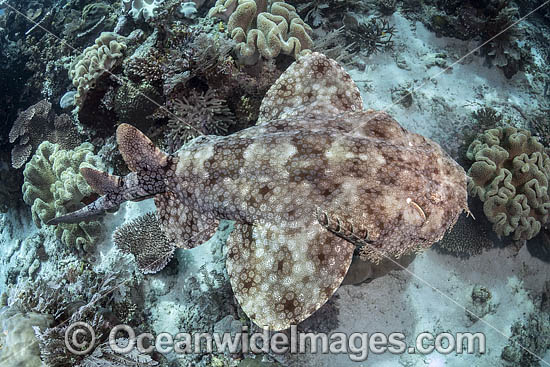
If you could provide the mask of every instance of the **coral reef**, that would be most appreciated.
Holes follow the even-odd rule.
[[[84,143],[73,150],[64,150],[57,144],[53,144],[46,141],[40,144],[35,154],[24,168],[23,199],[31,208],[33,221],[40,228],[48,221],[56,216],[83,206],[80,202],[92,194],[92,190],[79,172],[80,168],[85,167],[103,168],[103,165],[93,153],[93,146],[89,143]],[[65,245],[81,250],[87,251],[101,238],[101,228],[99,222],[91,222],[76,224],[64,224],[55,228],[55,233]]]
[[[521,49],[518,43],[521,25],[514,24],[518,18],[518,9],[511,0],[500,0],[481,2],[471,0],[465,1],[452,0],[446,1],[428,0],[423,2],[411,1],[406,1],[404,8],[406,15],[415,20],[420,20],[429,28],[440,35],[467,40],[475,38],[480,40],[481,50],[488,64],[498,66],[504,73],[509,79],[519,71],[523,69],[528,60],[528,53]]]
[[[148,213],[133,220],[117,228],[113,235],[114,244],[123,252],[133,254],[141,273],[148,274],[153,274],[163,269],[173,256],[175,246],[169,243],[166,237],[162,231],[157,217],[155,213]]]
[[[474,197],[468,197],[468,206],[470,213],[461,215],[455,224],[438,243],[433,246],[439,253],[448,254],[462,258],[468,258],[472,256],[478,255],[500,243],[507,243],[501,239],[499,240],[496,234],[492,229],[492,223],[487,219],[483,213],[483,203]]]
[[[472,196],[477,196],[484,202],[483,209],[486,216],[493,224],[494,231],[500,236],[510,236],[515,240],[529,240],[538,234],[541,228],[547,224],[549,220],[550,199],[548,191],[550,176],[550,158],[545,152],[543,146],[526,130],[506,127],[487,130],[475,140],[468,148],[467,157],[474,162],[469,170],[468,189]]]
[[[236,50],[246,63],[251,64],[256,63],[258,53],[265,59],[274,59],[281,53],[297,57],[302,51],[312,49],[313,41],[310,36],[312,29],[299,17],[294,7],[283,2],[275,2],[269,6],[266,1],[244,0],[218,0],[208,15],[212,17],[219,17],[227,22],[228,31],[232,39],[237,42]]]
[[[21,168],[36,149],[40,143],[47,140],[53,143],[58,143],[65,149],[72,149],[80,144],[80,137],[76,128],[73,124],[71,117],[65,114],[58,116],[53,112],[51,103],[44,99],[19,114],[10,131],[9,136],[9,140],[12,144],[17,143],[12,149],[11,155],[12,167],[17,168]]]
[[[90,46],[84,50],[82,54],[74,61],[69,70],[69,76],[72,81],[73,85],[77,88],[77,92],[74,97],[75,101],[78,106],[82,105],[88,92],[96,87],[100,78],[110,72],[117,64],[122,57],[127,46],[123,37],[111,32],[103,32],[96,40],[94,45]]]
[[[167,126],[166,143],[169,152],[174,152],[191,139],[199,135],[227,135],[229,128],[235,125],[235,118],[233,114],[226,104],[225,100],[217,98],[214,90],[210,89],[204,93],[199,93],[194,90],[190,92],[188,98],[175,99],[170,107],[173,114]]]
[[[51,321],[47,325],[39,324],[33,325],[38,343],[33,343],[39,347],[41,360],[49,366],[77,366],[82,367],[102,365],[117,366],[136,366],[136,360],[143,359],[144,366],[155,365],[149,356],[129,354],[124,356],[111,354],[104,350],[104,345],[111,327],[116,324],[127,323],[135,327],[144,321],[131,313],[136,309],[135,302],[141,302],[138,289],[139,279],[122,281],[117,275],[110,273],[95,273],[81,268],[76,274],[71,274],[69,269],[65,274],[58,274],[55,279],[41,279],[32,283],[21,283],[11,291],[8,300],[9,309],[27,313],[34,312]],[[94,329],[97,343],[95,348],[87,355],[77,355],[69,352],[65,344],[65,334],[71,324],[84,321]],[[85,343],[86,341],[81,334],[78,339]],[[99,354],[98,347],[103,354]],[[68,334],[71,339],[73,334]]]

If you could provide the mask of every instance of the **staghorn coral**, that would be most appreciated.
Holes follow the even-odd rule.
[[[228,30],[232,39],[238,43],[235,48],[244,61],[251,64],[257,61],[257,52],[265,59],[271,59],[277,57],[280,53],[291,55],[296,58],[305,50],[309,50],[314,46],[311,37],[312,29],[299,17],[294,7],[283,2],[275,2],[269,7],[265,1],[243,0],[218,0],[209,13],[209,17],[220,17],[228,22]]]
[[[154,197],[162,229],[169,240],[179,247],[187,249],[198,246],[214,234],[223,219],[237,221],[227,241],[226,267],[235,296],[247,316],[258,325],[266,329],[281,330],[308,317],[325,303],[341,284],[357,247],[362,247],[364,256],[373,261],[389,256],[399,256],[428,247],[443,236],[466,207],[466,176],[464,170],[433,141],[406,130],[386,113],[379,111],[364,111],[359,91],[349,75],[334,61],[319,53],[312,53],[298,59],[278,79],[263,99],[257,125],[224,137],[199,137],[172,156],[162,152],[142,133],[131,125],[121,124],[117,130],[117,140],[120,152],[132,172],[123,178],[92,170],[86,173],[87,180],[102,197],[84,208],[52,220],[52,224],[79,221],[115,208],[125,201]]]
[[[32,217],[35,224],[40,228],[50,219],[69,210],[78,208],[82,206],[81,201],[92,193],[91,189],[79,172],[81,167],[93,167],[102,168],[103,165],[93,153],[93,145],[89,143],[84,143],[73,150],[64,150],[57,144],[53,144],[46,141],[39,145],[36,153],[27,164],[23,172],[24,180],[22,188],[24,202],[31,206]],[[86,251],[101,238],[101,226],[98,222],[67,224],[54,228],[55,234],[65,245]]]
[[[550,158],[544,151],[544,147],[526,130],[507,127],[487,130],[471,143],[468,149],[467,158],[474,162],[469,170],[468,190],[472,196],[478,196],[483,203],[483,210],[486,216],[493,225],[493,230],[500,236],[510,236],[515,240],[529,240],[538,234],[541,228],[549,222],[550,199],[548,190],[550,178]]]
[[[180,100],[176,99],[173,101],[170,109],[173,113],[172,117],[167,125],[168,131],[166,135],[167,146],[171,152],[178,150],[182,145],[198,135],[226,135],[230,127],[235,124],[235,118],[233,114],[227,106],[225,101],[216,97],[216,92],[210,88],[206,93],[200,93],[194,90],[189,95],[189,97],[184,97]]]
[[[134,255],[138,267],[143,274],[153,274],[159,271],[165,267],[172,257],[175,249],[174,245],[170,244],[162,231],[157,217],[155,213],[148,213],[118,227],[113,234],[113,239],[115,244],[122,252]]]
[[[96,87],[96,84],[103,75],[108,74],[117,64],[123,56],[126,49],[127,48],[124,37],[111,32],[104,32],[95,40],[95,44],[86,48],[83,52],[71,65],[68,72],[73,84],[78,90],[74,97],[77,105],[80,106],[84,101],[88,92]]]

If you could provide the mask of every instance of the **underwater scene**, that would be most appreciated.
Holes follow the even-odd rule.
[[[550,0],[0,0],[0,367],[284,367],[497,367],[550,367]]]

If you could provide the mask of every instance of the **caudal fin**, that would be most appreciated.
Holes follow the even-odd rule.
[[[168,155],[156,147],[149,138],[136,128],[128,124],[122,123],[117,129],[116,136],[119,149],[123,158],[130,170],[137,172],[144,171],[151,171],[162,170],[168,163]]]
[[[77,223],[81,221],[93,220],[109,211],[116,210],[124,201],[137,201],[152,197],[165,191],[164,175],[169,156],[156,147],[145,135],[131,125],[121,124],[117,130],[117,140],[121,154],[128,166],[133,172],[123,177],[113,175],[90,168],[82,168],[81,173],[94,191],[103,196],[81,209],[50,220],[47,224],[55,225],[61,223]]]

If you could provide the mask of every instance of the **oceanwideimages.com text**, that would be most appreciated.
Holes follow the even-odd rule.
[[[293,354],[316,353],[347,354],[352,361],[365,361],[370,353],[377,354],[387,353],[398,354],[408,353],[429,354],[435,352],[443,354],[455,353],[462,354],[486,353],[486,339],[483,333],[445,333],[434,334],[426,332],[418,334],[413,345],[407,344],[405,333],[396,332],[387,334],[379,332],[370,333],[362,332],[345,333],[341,332],[325,333],[312,333],[298,332],[295,324],[286,332],[271,332],[267,330],[250,333],[245,325],[240,332],[232,333],[159,333],[155,335],[151,333],[136,333],[133,328],[127,325],[116,325],[109,333],[108,342],[112,352],[126,354],[136,349],[142,354],[150,354],[154,352],[183,354],[202,353],[258,353]],[[92,351],[97,341],[94,330],[88,325],[80,322],[69,326],[65,334],[65,343],[68,350],[73,354],[83,355]]]

